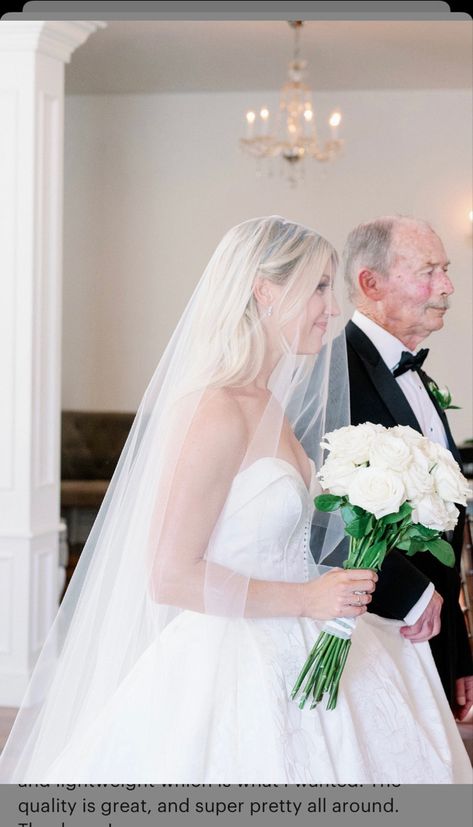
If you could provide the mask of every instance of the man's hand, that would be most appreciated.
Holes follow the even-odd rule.
[[[402,636],[414,643],[426,641],[439,634],[441,626],[440,615],[443,602],[441,595],[434,591],[430,601],[416,623],[410,626],[403,626],[399,629]]]
[[[473,676],[467,676],[456,679],[455,698],[455,702],[454,715],[458,721],[463,721],[467,716],[470,710],[473,706]]]

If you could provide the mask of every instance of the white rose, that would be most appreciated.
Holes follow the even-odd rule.
[[[461,473],[457,464],[452,465],[441,461],[435,465],[432,471],[432,475],[437,493],[444,501],[460,503],[465,506],[469,491],[467,482]]]
[[[376,425],[372,423],[364,423],[357,426],[346,426],[326,434],[322,443],[322,447],[327,447],[333,458],[340,458],[355,464],[361,464],[368,461],[369,446],[378,433],[385,430],[382,425]]]
[[[409,426],[403,426],[399,425],[389,429],[389,433],[401,438],[406,444],[412,447],[420,447],[422,443],[428,441],[423,435]]]
[[[349,484],[358,470],[354,463],[341,459],[334,459],[330,456],[322,467],[318,475],[324,487],[337,496],[343,496],[347,494]]]
[[[368,467],[358,469],[357,474],[349,485],[348,496],[350,503],[357,505],[379,518],[385,515],[397,512],[405,498],[405,490],[401,477],[397,474],[388,470]]]
[[[445,505],[447,512],[449,516],[449,521],[445,528],[445,531],[449,531],[454,529],[457,523],[459,514],[459,510],[454,504],[450,502],[446,502]]]
[[[413,502],[414,508],[412,515],[412,519],[413,523],[420,523],[430,528],[440,531],[448,530],[452,517],[442,499],[436,494],[428,494],[417,501]]]
[[[431,463],[423,451],[416,447],[412,447],[412,463],[405,471],[402,476],[408,499],[411,500],[420,499],[425,494],[430,493],[434,493],[434,480],[432,474],[429,473]]]
[[[389,433],[383,433],[377,435],[371,444],[369,451],[369,459],[370,465],[374,467],[388,469],[402,473],[410,466],[412,459],[410,446],[404,442],[401,438],[394,436]]]
[[[459,470],[458,464],[449,450],[443,446],[439,444],[426,439],[425,452],[429,458],[432,464],[437,463],[443,463]]]

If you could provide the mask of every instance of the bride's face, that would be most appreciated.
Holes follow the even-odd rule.
[[[340,309],[336,301],[333,291],[333,276],[328,272],[323,274],[301,313],[295,318],[282,327],[282,332],[290,346],[294,344],[299,355],[312,355],[318,353],[324,344],[324,337],[331,317],[340,315]]]

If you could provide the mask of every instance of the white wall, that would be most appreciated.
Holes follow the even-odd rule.
[[[440,384],[448,384],[462,410],[449,416],[457,441],[471,436],[471,318],[472,314],[471,273],[472,240],[468,212],[471,208],[471,96],[469,91],[453,91],[317,93],[319,132],[332,106],[339,105],[344,114],[343,135],[347,142],[343,157],[328,167],[315,163],[307,169],[304,183],[292,190],[281,176],[256,178],[254,161],[241,155],[236,141],[244,131],[244,111],[251,105],[278,103],[276,96],[262,93],[86,96],[70,96],[66,100],[63,406],[67,408],[134,410],[176,322],[218,240],[231,225],[253,216],[278,213],[314,226],[340,249],[349,230],[359,221],[395,211],[427,218],[439,232],[450,255],[456,291],[444,330],[431,336],[428,369]]]

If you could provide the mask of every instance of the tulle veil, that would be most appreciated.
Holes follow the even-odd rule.
[[[199,438],[198,423],[204,409],[222,389],[243,387],[254,380],[266,355],[268,321],[277,318],[280,328],[280,355],[269,380],[266,398],[234,477],[258,462],[277,457],[283,431],[289,422],[309,457],[320,467],[322,455],[321,440],[325,431],[349,423],[347,363],[341,315],[331,319],[318,354],[301,355],[297,344],[303,334],[295,322],[323,277],[331,277],[334,294],[341,290],[340,279],[334,278],[338,260],[332,246],[312,229],[277,216],[247,220],[231,229],[222,239],[208,263],[145,392],[124,449],[97,518],[42,651],[0,763],[0,783],[55,781],[50,769],[79,732],[91,727],[151,644],[171,627],[182,611],[191,610],[228,618],[229,623],[244,616],[258,538],[243,531],[235,570],[220,565],[214,554],[226,506],[217,514],[194,575],[182,565],[181,550],[197,524],[206,493],[204,484],[196,497],[193,512],[182,513],[179,503],[184,479],[201,471],[187,467],[186,447],[190,438]],[[317,541],[310,577],[318,577],[324,559],[339,543],[344,533],[338,516],[314,513]],[[280,301],[273,307],[263,310],[255,299],[254,286],[258,276],[280,287]],[[167,599],[176,582],[181,599]],[[212,451],[212,435],[206,434],[208,454]]]

